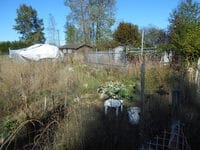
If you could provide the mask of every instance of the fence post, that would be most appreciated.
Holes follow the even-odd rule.
[[[98,64],[97,59],[97,47],[96,49],[96,61],[95,59],[96,63],[95,61],[96,65]]]
[[[52,95],[52,98],[53,110],[55,106],[54,95]]]
[[[141,68],[140,72],[141,70],[141,89],[140,94],[142,106],[141,105],[142,118],[141,116],[142,123],[141,128],[144,128],[144,122],[143,118],[144,114],[144,101],[145,95],[144,97],[145,93],[144,95],[145,87],[145,57],[143,53],[143,33],[142,36],[142,41],[141,50],[141,54],[142,62],[140,70]],[[144,141],[144,137],[142,134],[141,139],[143,141]]]
[[[179,120],[180,106],[180,89],[174,89],[172,92],[172,122]]]
[[[145,63],[144,59],[141,65],[141,95],[142,109],[142,114],[144,110],[143,111],[144,107],[144,99],[145,95],[144,97],[145,85]]]
[[[127,60],[128,54],[127,47],[125,45],[125,65],[127,65]]]
[[[65,96],[64,103],[64,107],[68,106],[67,105],[67,96]]]
[[[108,54],[109,61],[108,65],[109,67],[111,63],[110,60],[110,48]]]
[[[172,117],[171,132],[170,138],[168,146],[170,149],[176,147],[177,150],[179,147],[179,142],[180,134],[179,136],[180,128],[179,114],[180,112],[180,89],[173,89],[172,94]]]
[[[47,103],[47,99],[45,95],[44,102],[44,113],[46,111]]]

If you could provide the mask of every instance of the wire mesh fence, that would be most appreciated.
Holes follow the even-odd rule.
[[[127,65],[128,60],[127,60],[128,58],[126,54],[122,52],[114,53],[116,52],[110,51],[98,51],[94,52],[89,52],[85,54],[85,59],[86,63],[87,63],[91,65],[96,65],[117,66],[123,66],[123,67]]]
[[[162,136],[157,136],[152,139],[154,140],[151,140],[143,144],[141,148],[138,149],[143,150],[191,150],[191,148],[187,141],[187,139],[184,134],[183,129],[181,126],[180,122],[176,124],[175,124],[172,131],[170,132],[164,131]]]
[[[100,66],[119,66],[124,67],[128,65],[129,64],[134,64],[136,65],[141,63],[141,52],[138,50],[127,50],[119,51],[109,50],[107,51],[98,51],[88,52],[84,54],[84,56],[85,62],[91,65]],[[155,61],[157,62],[161,61],[161,57],[160,53],[154,50],[146,50],[144,51],[145,61],[148,62],[150,64]]]

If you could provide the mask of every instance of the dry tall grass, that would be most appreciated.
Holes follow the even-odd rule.
[[[76,59],[71,60],[54,61],[48,60],[37,62],[22,62],[12,61],[8,59],[1,58],[0,63],[0,107],[0,115],[1,113],[0,121],[4,119],[7,116],[11,116],[11,118],[19,123],[31,118],[39,119],[48,111],[60,104],[65,104],[67,107],[70,106],[68,111],[73,113],[80,105],[76,105],[76,99],[88,94],[95,94],[94,100],[98,99],[97,96],[96,89],[105,82],[109,81],[118,80],[124,81],[128,76],[131,77],[130,69],[128,74],[121,69],[115,68],[97,68],[91,67]],[[88,103],[93,103],[92,100],[84,99],[84,105]],[[79,113],[84,115],[84,112]]]
[[[1,78],[0,87],[0,91],[1,113],[6,114],[1,117],[10,114],[10,112],[21,114],[17,118],[25,119],[26,116],[30,118],[35,117],[41,117],[44,105],[44,100],[46,97],[47,103],[47,108],[51,109],[53,104],[56,105],[56,103],[64,102],[65,99],[72,96],[76,97],[83,88],[84,83],[92,79],[89,73],[93,73],[85,70],[84,65],[78,63],[74,64],[76,65],[68,63],[64,61],[53,61],[29,62],[19,62],[7,60],[2,60],[4,61],[0,61],[0,80]],[[25,116],[20,116],[24,114]],[[15,112],[12,111],[15,110]]]
[[[133,87],[135,81],[140,80],[140,65],[130,65],[126,68],[112,67],[106,67],[96,68],[89,66],[80,60],[70,58],[70,60],[54,61],[47,60],[38,62],[18,62],[3,58],[1,58],[0,63],[0,122],[8,115],[18,122],[22,122],[30,118],[40,119],[44,114],[58,105],[62,104],[66,105],[67,113],[64,118],[59,124],[52,144],[48,145],[48,148],[55,149],[67,149],[71,150],[78,149],[86,149],[88,145],[87,141],[95,140],[94,136],[98,135],[105,140],[102,136],[106,135],[105,130],[98,130],[98,128],[102,128],[102,123],[103,105],[97,94],[96,89],[105,82],[117,80],[125,84],[129,88],[130,92],[134,92]],[[167,91],[171,91],[173,87],[172,82],[176,81],[176,73],[168,66],[162,66],[158,64],[150,65],[147,64],[145,74],[145,85],[146,93],[154,94],[157,87],[163,84]],[[158,117],[157,121],[163,120],[162,127],[166,127],[163,116],[161,116],[159,112],[163,112],[163,115],[168,116],[169,110],[164,103],[158,106],[157,103],[160,103],[167,98],[156,96],[151,97],[150,101],[151,105],[147,105],[151,112],[147,110],[145,119],[149,120],[153,117]],[[133,97],[130,101],[126,100],[125,105],[130,106],[136,104]],[[146,128],[147,129],[153,125],[157,127],[155,122],[150,122]],[[104,133],[97,133],[97,131],[102,132]],[[137,105],[141,105],[138,102]]]
[[[17,118],[24,119],[27,117],[31,118],[34,117],[38,117],[42,114],[41,112],[43,105],[45,97],[52,100],[52,96],[58,97],[59,93],[63,93],[67,90],[68,86],[65,78],[70,78],[71,74],[64,71],[60,76],[59,70],[64,69],[64,65],[60,62],[45,61],[41,62],[17,62],[7,60],[9,61],[1,61],[1,67],[0,78],[1,78],[0,100],[2,109],[1,110],[7,114],[11,112],[18,113]],[[61,85],[60,80],[63,81]],[[12,111],[15,110],[15,112]]]

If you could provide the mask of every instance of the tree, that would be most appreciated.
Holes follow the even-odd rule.
[[[111,30],[111,26],[114,24],[115,20],[114,18],[115,6],[116,1],[114,0],[89,0],[89,6],[90,11],[89,15],[91,23],[90,28],[90,36],[94,43],[98,44],[108,39],[112,34]]]
[[[163,30],[153,26],[148,26],[150,27],[147,27],[143,29],[145,34],[144,39],[145,46],[150,47],[158,47],[166,43],[167,39],[167,33]]]
[[[60,45],[59,42],[60,44],[59,37],[59,30],[56,29],[56,22],[54,16],[51,14],[49,14],[49,20],[48,24],[49,22],[47,30],[48,32],[48,43],[50,44],[59,46]]]
[[[21,41],[11,41],[13,42],[7,41],[4,41],[0,42],[0,54],[8,54],[9,52],[9,47],[11,49],[15,49],[13,50],[17,49],[26,48],[24,47],[30,46],[27,42]]]
[[[66,43],[70,43],[75,44],[73,43],[78,43],[79,38],[77,37],[79,37],[78,32],[78,31],[74,25],[69,23],[67,23],[66,26]]]
[[[186,60],[191,61],[197,59],[200,55],[200,8],[200,4],[196,2],[193,2],[193,0],[184,0],[186,1],[182,1],[172,13],[169,20],[170,21],[169,32],[169,45],[172,50],[173,50],[178,54],[182,55]]]
[[[20,40],[26,41],[26,42],[31,44],[38,43],[44,43],[45,41],[44,33],[43,32],[44,28],[43,25],[43,21],[42,19],[38,19],[37,15],[37,11],[30,6],[25,6],[27,5],[24,4],[20,5],[19,9],[17,9],[17,18],[15,19],[16,23],[16,24],[13,28],[20,34],[21,34]]]
[[[68,22],[70,22],[76,27],[79,32],[78,34],[80,38],[81,42],[88,43],[92,43],[96,44],[100,42],[104,39],[111,35],[111,27],[114,23],[114,14],[115,0],[69,0],[65,0],[65,5],[69,7],[71,11],[71,13],[67,16]]]
[[[114,33],[114,39],[118,42],[123,45],[132,45],[136,47],[140,46],[141,40],[141,36],[138,29],[138,26],[130,23],[121,22]]]

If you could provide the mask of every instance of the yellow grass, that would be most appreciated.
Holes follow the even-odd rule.
[[[97,129],[100,125],[99,119],[101,114],[103,113],[103,101],[99,99],[96,89],[105,82],[112,81],[119,81],[129,86],[130,91],[133,90],[134,82],[136,80],[140,81],[140,65],[130,65],[124,68],[114,67],[95,68],[88,65],[76,58],[77,59],[70,58],[70,59],[51,61],[52,60],[47,60],[36,62],[22,62],[12,61],[9,59],[2,57],[0,59],[0,121],[6,116],[11,116],[18,122],[22,122],[30,118],[40,119],[45,113],[60,104],[66,104],[67,113],[63,121],[59,125],[55,136],[54,143],[51,148],[54,149],[77,149],[85,146],[85,144],[93,135],[93,129]],[[152,65],[147,65],[145,75],[145,84],[146,92],[155,92],[156,87],[163,84],[167,90],[171,90],[172,86],[171,84],[173,72],[171,70],[168,66],[162,66],[158,64]],[[125,100],[125,105],[130,106],[135,105],[139,105],[138,102]],[[46,109],[45,106],[45,99],[46,101]]]

